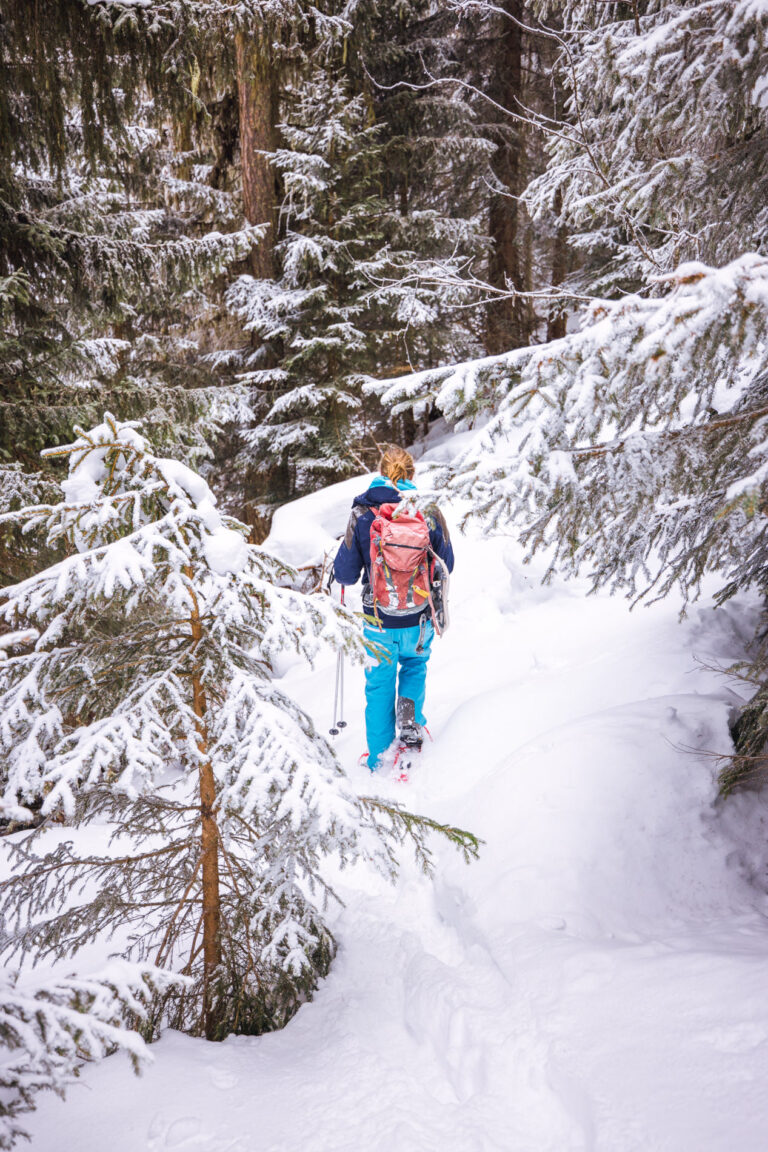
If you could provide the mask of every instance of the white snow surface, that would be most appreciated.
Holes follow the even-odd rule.
[[[765,893],[768,802],[757,792],[716,803],[716,755],[729,750],[727,723],[735,692],[715,669],[740,657],[754,626],[758,603],[741,598],[717,610],[701,599],[680,623],[678,602],[630,610],[626,602],[603,594],[588,598],[580,582],[538,584],[539,566],[524,567],[514,538],[489,540],[457,528],[462,508],[445,505],[456,549],[451,628],[433,647],[426,710],[433,739],[406,785],[372,776],[356,762],[364,746],[362,670],[346,669],[346,730],[337,745],[355,788],[399,798],[415,811],[471,829],[485,840],[480,861],[467,867],[448,846],[437,845],[434,884],[407,861],[395,887],[359,867],[336,878],[346,906],[334,918],[340,949],[330,977],[284,1031],[257,1038],[233,1037],[218,1045],[168,1031],[152,1050],[155,1060],[139,1079],[120,1054],[88,1069],[65,1103],[47,1096],[26,1122],[33,1152],[565,1152],[763,1152],[768,1142],[768,906]],[[352,496],[366,487],[365,478],[340,484],[281,509],[268,544],[294,565],[316,559],[344,529]],[[331,725],[335,659],[330,653],[314,670],[291,662],[280,685],[306,707],[322,731]],[[455,448],[449,439],[425,454],[443,459]]]

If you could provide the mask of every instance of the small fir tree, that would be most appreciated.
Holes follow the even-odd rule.
[[[16,873],[4,886],[3,905],[13,949],[36,955],[68,955],[103,933],[116,935],[128,957],[180,970],[192,983],[158,998],[151,1024],[164,1020],[213,1040],[233,1031],[258,1032],[284,1024],[328,969],[335,947],[323,910],[332,890],[322,874],[322,859],[332,852],[344,863],[363,856],[391,870],[396,843],[410,835],[425,866],[430,862],[423,838],[432,822],[352,793],[329,745],[271,677],[276,654],[290,648],[310,659],[328,642],[362,658],[364,649],[355,617],[322,595],[301,595],[291,586],[295,573],[247,541],[247,527],[218,513],[208,484],[179,461],[155,457],[135,427],[110,417],[57,453],[70,461],[63,502],[6,514],[3,520],[45,527],[50,543],[66,540],[69,554],[52,567],[3,592],[0,613],[11,629],[34,628],[39,634],[33,648],[0,664],[0,745],[7,768],[4,795],[9,811],[40,803],[44,824],[12,848]],[[70,841],[45,852],[46,822],[55,817],[75,826],[105,821],[114,828],[112,851],[84,857]],[[441,828],[468,856],[478,848],[473,836]],[[68,904],[73,890],[86,897],[73,908]]]
[[[476,230],[475,221],[442,221],[435,211],[411,209],[402,215],[386,193],[388,155],[381,126],[372,122],[364,95],[354,95],[344,74],[328,65],[300,78],[284,95],[285,117],[279,128],[284,145],[273,156],[285,193],[281,211],[284,233],[274,251],[282,274],[272,281],[243,275],[228,291],[229,304],[251,338],[252,348],[244,354],[241,380],[249,385],[257,422],[244,436],[245,451],[273,497],[306,492],[359,468],[349,446],[363,441],[377,417],[361,396],[361,380],[368,374],[414,360],[435,360],[448,344],[453,354],[472,345],[461,327],[450,340],[446,335],[445,314],[460,302],[461,288],[422,284],[411,276],[413,262],[431,252],[449,254],[463,248]],[[273,367],[265,364],[265,347],[273,349]]]

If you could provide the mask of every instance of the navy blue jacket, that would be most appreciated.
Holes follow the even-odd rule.
[[[382,504],[401,502],[401,494],[393,487],[376,485],[354,499],[346,534],[338,549],[334,563],[334,576],[338,583],[345,585],[355,584],[364,572],[364,583],[370,584],[370,536],[371,526]],[[430,529],[430,541],[432,549],[444,561],[450,573],[454,566],[454,555],[447,527],[442,516],[435,507],[425,513]],[[423,609],[408,616],[391,616],[379,608],[378,613],[384,628],[402,628],[418,625],[422,616],[430,612],[428,605]]]

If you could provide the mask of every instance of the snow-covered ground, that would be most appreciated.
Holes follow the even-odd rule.
[[[457,566],[452,586],[452,627],[433,649],[427,708],[433,739],[407,786],[371,777],[356,761],[364,747],[362,670],[347,670],[347,728],[337,745],[357,788],[399,797],[412,809],[469,828],[485,840],[480,862],[468,867],[447,847],[437,846],[437,878],[432,884],[408,860],[395,887],[359,869],[338,879],[346,903],[335,921],[341,949],[329,980],[282,1033],[213,1044],[169,1032],[154,1048],[155,1063],[138,1079],[119,1055],[88,1071],[64,1103],[47,1097],[28,1121],[32,1152],[638,1152],[762,1152],[768,1145],[768,906],[764,890],[768,805],[752,794],[716,806],[716,754],[728,749],[729,687],[713,668],[738,658],[754,623],[755,604],[741,600],[716,611],[702,600],[680,624],[676,602],[634,609],[606,595],[586,598],[584,585],[555,583],[543,589],[513,539],[487,541],[455,531]],[[360,480],[334,486],[281,511],[270,544],[295,564],[315,556],[344,528],[351,497],[365,486]],[[286,663],[283,682],[325,731],[330,726],[335,660],[329,655],[317,669]],[[445,508],[454,527],[461,509]]]

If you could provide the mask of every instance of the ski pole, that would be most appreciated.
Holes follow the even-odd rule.
[[[337,725],[338,706],[342,660],[341,651],[337,655],[334,699],[333,720],[332,726],[329,730],[330,735],[335,736],[339,734],[339,729]]]
[[[343,653],[340,649],[337,655],[336,678],[335,683],[334,704],[333,725],[329,731],[332,736],[338,735],[340,730],[346,727],[346,722],[343,718],[344,704],[344,662]],[[345,587],[341,585],[341,604],[345,604]]]
[[[346,727],[346,722],[343,718],[344,714],[344,659],[343,652],[339,651],[339,658],[340,683],[339,702],[339,715],[338,728],[342,729]],[[342,584],[340,597],[342,606],[345,605],[345,588]]]
[[[343,718],[344,712],[344,663],[343,656],[340,656],[340,704],[338,728],[342,729],[346,727],[346,722]]]

